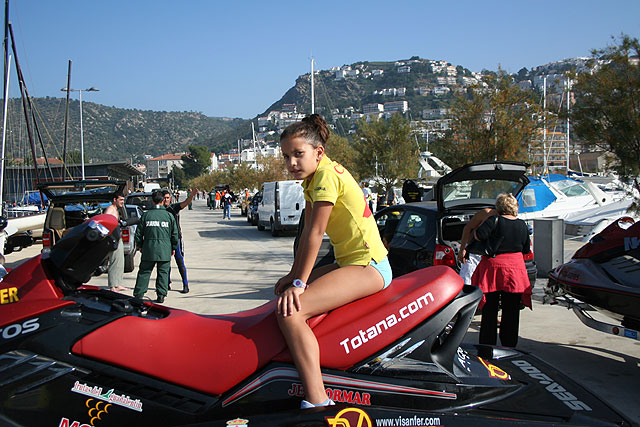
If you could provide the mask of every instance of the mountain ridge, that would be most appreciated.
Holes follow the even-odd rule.
[[[167,153],[188,151],[188,145],[203,145],[218,153],[235,148],[237,139],[251,139],[251,122],[271,111],[282,111],[284,104],[293,104],[299,113],[310,114],[310,73],[299,75],[292,87],[262,113],[251,119],[212,117],[193,111],[159,111],[112,107],[90,102],[83,102],[84,153],[88,159],[105,161],[126,160],[142,163],[145,155],[155,156]],[[361,61],[327,70],[315,70],[316,96],[316,111],[331,121],[333,117],[346,117],[344,113],[361,111],[363,105],[396,101],[407,101],[409,108],[408,116],[413,120],[421,118],[423,109],[446,108],[452,101],[455,91],[468,86],[481,75],[459,65],[453,65],[447,61],[423,59],[416,56],[408,59],[393,61]],[[61,155],[64,136],[64,98],[33,98],[48,157],[57,157]],[[575,57],[552,62],[528,70],[524,68],[512,75],[516,82],[532,81],[539,75],[558,75],[572,68],[584,72],[590,58]],[[71,100],[69,104],[69,121],[67,151],[79,151],[80,130],[79,115],[79,101]],[[9,123],[24,123],[21,100],[11,98],[9,105]],[[6,155],[10,158],[24,157],[27,150],[23,148],[17,151],[9,149]],[[24,125],[9,126],[8,131],[24,135]]]

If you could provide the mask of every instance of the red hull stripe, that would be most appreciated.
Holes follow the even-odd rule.
[[[384,383],[353,379],[327,374],[323,374],[323,380],[325,384],[335,385],[363,390],[375,390],[387,392],[424,395],[437,398],[446,399],[457,399],[457,394],[448,392],[429,390]],[[222,402],[222,406],[224,407],[254,392],[261,387],[273,381],[280,380],[300,380],[296,370],[291,368],[275,368],[266,372],[242,388],[234,393]]]

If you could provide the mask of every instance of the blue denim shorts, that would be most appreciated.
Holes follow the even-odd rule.
[[[376,269],[381,275],[384,281],[383,289],[386,289],[392,281],[392,270],[389,262],[387,256],[377,264],[373,259],[369,264]]]

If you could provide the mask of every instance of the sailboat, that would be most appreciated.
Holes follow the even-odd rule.
[[[32,231],[42,231],[46,214],[43,209],[25,209],[17,211],[8,211],[4,206],[3,196],[4,192],[5,158],[8,102],[9,94],[9,74],[11,66],[11,57],[8,53],[8,41],[10,32],[15,61],[25,114],[27,110],[26,100],[28,96],[16,54],[15,40],[8,20],[9,2],[5,1],[5,27],[4,50],[5,57],[4,78],[4,93],[1,154],[0,165],[0,213],[6,220],[6,226],[4,220],[0,221],[4,226],[0,233],[0,252],[4,255],[31,245],[33,243]],[[27,126],[36,176],[38,176],[36,153],[27,116]]]

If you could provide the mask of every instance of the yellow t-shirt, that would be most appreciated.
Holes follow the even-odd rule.
[[[332,161],[325,155],[319,163],[316,171],[310,181],[308,177],[303,182],[305,200],[313,206],[313,202],[324,201],[329,202],[334,205],[329,218],[326,231],[334,248],[335,257],[339,266],[354,265],[368,265],[372,259],[379,263],[388,253],[381,240],[375,220],[365,200],[363,192],[349,172],[342,165]]]

